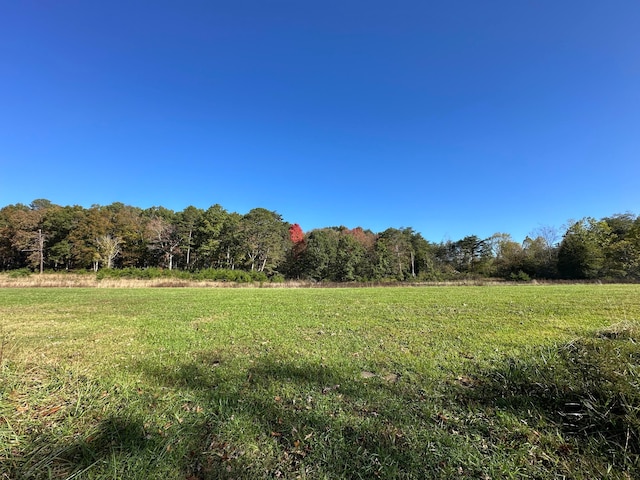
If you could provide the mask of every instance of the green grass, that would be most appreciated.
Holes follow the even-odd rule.
[[[0,289],[1,388],[0,393],[0,479],[122,479],[311,478],[550,478],[640,478],[640,286],[624,285],[519,286],[340,289]]]

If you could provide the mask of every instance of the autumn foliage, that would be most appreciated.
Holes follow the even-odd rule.
[[[295,223],[289,227],[289,233],[290,239],[294,244],[298,244],[304,240],[304,234],[299,224]]]

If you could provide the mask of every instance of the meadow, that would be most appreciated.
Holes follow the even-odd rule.
[[[640,478],[640,285],[494,285],[490,286],[351,288],[0,288],[0,479],[113,479],[398,478],[549,479]]]

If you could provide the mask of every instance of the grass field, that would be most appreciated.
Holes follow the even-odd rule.
[[[36,288],[0,289],[0,479],[53,479],[376,478],[549,478],[640,478],[640,285],[528,285],[524,286],[308,289],[114,288]]]

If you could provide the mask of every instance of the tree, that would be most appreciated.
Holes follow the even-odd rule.
[[[299,224],[295,223],[291,225],[290,225],[288,230],[289,232],[289,237],[290,241],[294,244],[298,244],[304,241],[304,234]]]
[[[336,248],[335,262],[329,262],[333,264],[329,267],[330,278],[335,281],[352,281],[364,279],[363,264],[363,260],[366,256],[366,252],[363,246],[351,235],[344,232],[340,232]]]
[[[232,233],[224,231],[227,224],[227,228],[230,214],[222,207],[217,203],[201,213],[196,223],[194,233],[194,247],[198,258],[197,262],[200,266],[208,268],[220,266],[224,264],[228,268],[233,268],[234,264],[231,257],[231,252],[232,248],[230,244],[222,246],[224,233]],[[233,231],[237,231],[238,226],[234,224]],[[226,264],[221,258],[226,257]]]
[[[635,219],[632,227],[628,231],[625,237],[625,241],[628,249],[628,260],[626,263],[626,271],[629,277],[640,279],[640,216]]]
[[[185,253],[186,268],[189,269],[192,263],[192,252],[194,244],[194,238],[196,229],[202,218],[204,212],[202,210],[192,206],[189,206],[177,214],[177,228],[180,236],[183,240],[182,247]]]
[[[302,274],[302,266],[301,257],[306,247],[305,235],[300,226],[296,222],[288,227],[290,247],[286,253],[284,262],[281,267],[281,271],[287,276],[291,278],[300,278]]]
[[[108,219],[108,227],[107,234],[116,237],[121,241],[120,248],[121,251],[117,258],[116,264],[125,267],[142,267],[148,265],[149,259],[149,254],[147,240],[146,236],[147,232],[146,224],[149,220],[149,216],[144,213],[142,209],[122,204],[118,202],[102,208],[104,210],[104,214]]]
[[[560,273],[564,278],[581,279],[591,279],[599,276],[604,265],[605,255],[605,249],[609,242],[610,228],[604,220],[599,222],[592,218],[586,218],[572,224],[565,234],[559,248],[558,255],[558,268]]]
[[[413,233],[411,228],[398,229],[394,228],[389,228],[381,233],[377,241],[376,248],[378,256],[377,268],[379,277],[394,277],[401,280],[411,277],[415,277],[416,273],[415,264],[415,252],[411,241]]]
[[[544,238],[540,236],[533,238],[527,236],[523,242],[523,250],[522,271],[531,277],[549,277],[545,274],[549,268],[547,264],[549,259],[548,253],[549,248]]]
[[[527,238],[536,242],[534,249],[536,250],[533,263],[536,263],[535,271],[530,275],[540,278],[555,278],[559,275],[557,267],[559,243],[561,239],[561,235],[556,227],[552,226],[542,225],[535,229],[531,233]],[[528,262],[531,265],[531,252],[527,252]]]
[[[335,269],[338,247],[340,235],[337,230],[329,228],[315,229],[307,234],[305,241],[306,247],[300,259],[301,264],[302,275],[309,278],[319,281],[331,278],[332,273]]]
[[[456,258],[459,271],[471,273],[477,273],[482,271],[482,267],[492,258],[491,253],[491,245],[486,241],[474,235],[470,235],[456,242],[454,248]]]
[[[637,221],[637,217],[633,214],[629,212],[622,214],[615,214],[609,217],[601,219],[609,226],[611,233],[620,239],[624,239],[634,227],[635,222]]]
[[[109,269],[113,268],[113,262],[116,256],[120,254],[120,246],[122,242],[120,239],[111,235],[107,234],[96,239],[96,243],[100,260],[103,264],[105,268]]]
[[[284,259],[288,240],[288,230],[280,215],[275,212],[260,208],[256,208],[244,215],[240,224],[241,240],[248,261],[248,265],[251,271],[268,272],[275,270],[279,262]]]
[[[40,227],[31,237],[29,242],[22,251],[29,253],[28,257],[32,266],[39,268],[39,273],[42,274],[44,270],[44,253],[45,235]]]
[[[91,208],[79,211],[75,219],[74,228],[69,232],[68,239],[70,244],[71,256],[71,261],[81,268],[88,268],[97,269],[100,259],[96,243],[96,239],[101,237],[110,233],[111,229],[111,224],[108,212],[98,205],[93,205]]]
[[[43,226],[42,224],[45,212],[46,204],[44,200],[41,203],[37,201],[31,207],[27,207],[21,204],[16,205],[5,212],[5,217],[8,225],[4,232],[9,235],[11,248],[14,252],[14,258],[19,259],[20,266],[28,266],[34,269],[38,269],[42,273],[44,268],[45,256],[45,241],[46,235],[43,231]]]
[[[610,217],[605,217],[602,221],[606,223],[611,231],[610,236],[610,240],[604,250],[604,264],[602,270],[602,275],[613,278],[633,278],[637,276],[637,270],[640,263],[640,246],[637,241],[636,234],[636,226],[639,220],[631,213],[624,214],[616,214]]]
[[[494,259],[494,274],[503,278],[509,278],[523,270],[524,256],[523,248],[521,244],[513,240],[510,234],[504,233],[497,233],[488,239]]]
[[[242,241],[242,225],[243,217],[239,214],[234,212],[227,215],[222,225],[219,240],[219,250],[220,254],[218,263],[221,267],[233,270],[244,262],[245,258],[244,247]]]
[[[147,236],[150,249],[158,253],[163,259],[163,263],[169,270],[173,270],[174,261],[174,257],[180,253],[181,239],[176,227],[168,220],[162,217],[159,216],[151,218],[147,225]]]
[[[71,233],[75,227],[78,219],[82,212],[82,208],[78,206],[69,206],[61,207],[57,205],[52,205],[46,212],[42,223],[43,230],[47,232],[46,241],[47,256],[48,260],[47,265],[55,270],[62,268],[68,270],[73,268],[72,254],[70,238]]]
[[[357,276],[362,279],[371,279],[375,277],[374,266],[376,263],[376,245],[378,238],[378,236],[370,230],[365,230],[361,227],[357,227],[350,230],[348,229],[343,232],[344,234],[352,237],[362,248],[363,255],[360,258],[357,267]]]

